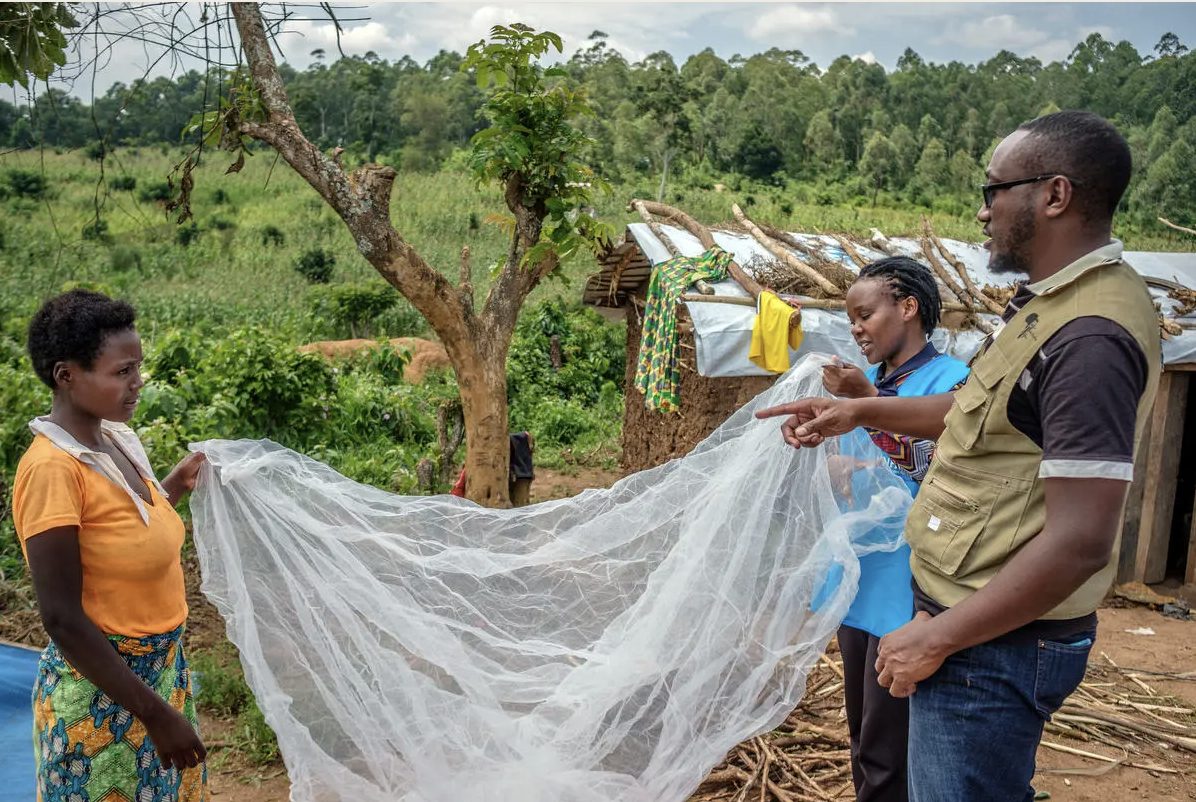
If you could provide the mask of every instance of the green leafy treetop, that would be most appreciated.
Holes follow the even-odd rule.
[[[47,79],[54,70],[66,63],[67,40],[61,29],[77,27],[78,23],[65,3],[2,3],[0,7],[0,84],[28,86],[29,75],[41,81]]]
[[[470,47],[460,69],[474,71],[479,88],[491,90],[482,111],[491,124],[473,137],[469,165],[479,184],[498,181],[522,191],[522,205],[544,220],[540,241],[525,253],[521,267],[533,266],[554,252],[561,261],[583,248],[596,249],[613,235],[613,230],[587,213],[595,190],[611,190],[579,156],[594,142],[573,123],[578,117],[593,114],[583,89],[571,89],[564,81],[568,74],[562,67],[542,68],[537,61],[552,48],[561,53],[562,43],[557,33],[539,32],[518,22],[510,26],[494,26],[489,41],[479,41]]]

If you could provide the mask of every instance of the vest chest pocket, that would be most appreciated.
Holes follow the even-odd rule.
[[[979,438],[996,395],[996,387],[1008,371],[1003,355],[993,346],[973,364],[971,374],[962,387],[955,392],[953,404],[945,420],[947,429],[964,450],[971,450]]]

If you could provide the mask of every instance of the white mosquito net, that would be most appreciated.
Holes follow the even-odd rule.
[[[192,446],[208,455],[192,505],[204,592],[221,612],[264,716],[276,733],[297,802],[340,800],[359,802],[656,802],[685,799],[734,744],[779,725],[800,699],[807,674],[841,621],[857,587],[859,553],[896,548],[910,494],[879,460],[850,460],[855,472],[846,485],[828,472],[829,449],[796,450],[782,443],[776,420],[756,421],[754,409],[822,391],[819,358],[804,359],[685,457],[625,478],[609,488],[519,509],[491,510],[451,496],[403,497],[351,481],[325,465],[268,441],[210,441]]]

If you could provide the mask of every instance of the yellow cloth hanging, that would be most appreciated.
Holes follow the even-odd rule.
[[[783,373],[790,368],[789,349],[798,349],[804,336],[800,324],[790,328],[790,317],[799,311],[770,291],[763,291],[758,298],[757,313],[753,326],[749,356],[750,361],[765,370],[776,373]]]

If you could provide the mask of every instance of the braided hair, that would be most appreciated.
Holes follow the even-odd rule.
[[[857,280],[873,279],[885,284],[896,301],[911,297],[918,301],[918,311],[924,332],[929,337],[939,322],[941,311],[941,299],[934,276],[926,266],[906,256],[895,256],[881,259],[870,263],[861,269]]]

